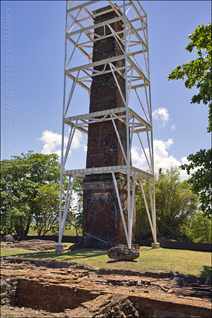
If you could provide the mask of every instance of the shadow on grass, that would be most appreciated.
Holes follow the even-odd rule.
[[[203,266],[203,268],[201,272],[201,276],[212,276],[212,267],[210,266]]]
[[[89,259],[94,257],[103,256],[107,254],[107,251],[88,249],[80,249],[82,250],[73,251],[71,252],[67,250],[61,253],[57,253],[54,251],[41,251],[33,253],[23,253],[12,256],[19,256],[24,258],[35,259],[53,259],[63,261],[69,261],[86,258],[84,259]]]
[[[122,263],[126,262],[133,263],[131,262],[136,263],[138,262],[134,260],[108,260],[110,261],[105,262],[109,264],[111,263],[111,264],[115,263],[119,263],[122,262]]]

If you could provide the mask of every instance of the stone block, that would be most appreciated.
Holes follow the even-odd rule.
[[[110,259],[114,259],[120,261],[131,261],[139,257],[139,251],[137,249],[133,249],[125,247],[119,246],[121,247],[112,247],[108,252],[108,256]]]
[[[55,245],[55,252],[63,252],[63,245],[59,244]]]
[[[6,242],[15,242],[15,240],[13,236],[11,235],[7,235],[3,236],[3,241]]]
[[[156,242],[157,243],[152,243],[151,246],[153,249],[157,249],[160,248],[160,243]]]

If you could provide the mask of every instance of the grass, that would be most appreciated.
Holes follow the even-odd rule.
[[[63,236],[76,236],[76,232],[73,226],[71,226],[71,228],[67,230],[66,228],[64,231]],[[38,235],[37,230],[34,230],[33,226],[31,223],[29,231],[28,236],[36,236]],[[45,234],[48,236],[54,235],[58,236],[58,233],[54,234],[50,231]],[[81,231],[77,231],[79,232],[79,235],[81,235]]]
[[[63,253],[57,253],[53,250],[45,251],[33,251],[15,248],[2,248],[2,252],[1,256],[18,256],[33,259],[53,259],[63,261],[77,262],[77,263],[89,266],[96,266],[105,268],[128,269],[132,269],[136,270],[140,269],[145,270],[154,270],[177,271],[184,274],[200,275],[204,276],[207,275],[211,275],[212,268],[211,267],[211,253],[207,252],[201,252],[185,250],[157,249],[152,249],[148,247],[141,246],[139,258],[132,262],[117,262],[109,259],[107,255],[107,251],[102,250],[86,249],[70,252],[67,248],[73,244],[65,243],[66,246]]]

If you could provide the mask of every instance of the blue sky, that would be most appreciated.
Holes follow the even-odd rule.
[[[2,86],[1,103],[1,128],[2,132],[1,159],[9,159],[11,155],[18,155],[32,150],[39,153],[60,152],[62,124],[62,113],[64,58],[65,24],[65,1],[1,1],[1,82]],[[206,130],[207,125],[208,107],[203,105],[193,105],[189,102],[196,90],[186,90],[182,81],[168,81],[167,76],[177,65],[188,62],[197,55],[186,51],[185,47],[189,41],[188,37],[198,25],[210,22],[211,5],[210,1],[140,1],[148,17],[148,25],[150,56],[151,86],[152,98],[154,142],[155,148],[155,166],[165,168],[183,163],[188,155],[202,149],[210,147],[210,136]],[[83,136],[78,132],[73,145],[73,150],[69,159],[69,166],[73,169],[82,167],[85,154],[86,142]],[[137,165],[142,165],[141,153],[134,148],[134,160]],[[79,95],[79,104],[83,102]]]

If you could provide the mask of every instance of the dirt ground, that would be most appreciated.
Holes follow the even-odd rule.
[[[28,240],[17,242],[17,241],[13,243],[7,243],[3,242],[1,243],[1,247],[7,247],[9,246],[11,248],[19,248],[23,249],[39,251],[46,250],[50,250],[55,249],[55,241],[48,240],[32,239],[33,240]],[[67,245],[63,244],[64,247],[67,247]]]

